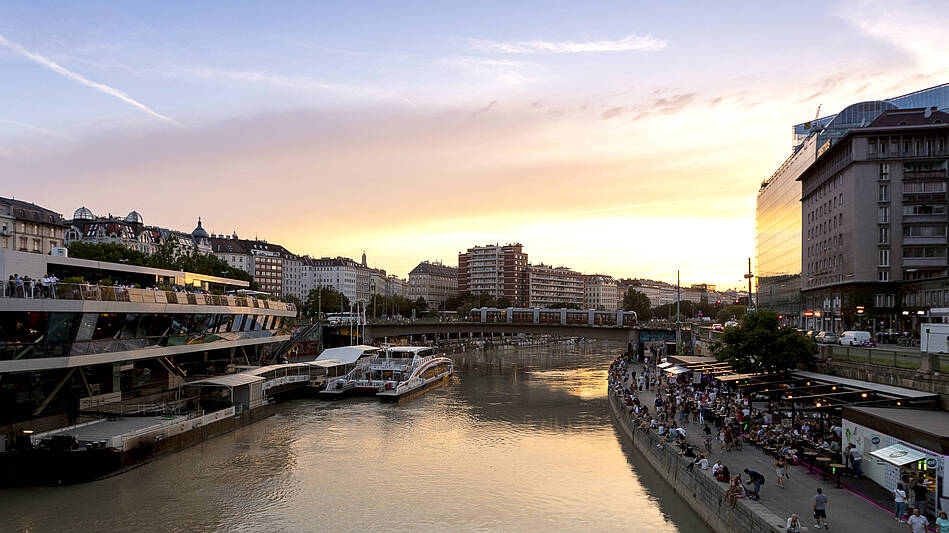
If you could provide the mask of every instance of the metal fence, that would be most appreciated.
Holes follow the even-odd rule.
[[[878,348],[832,345],[831,350],[833,359],[838,360],[872,364],[910,369],[919,369],[921,365],[921,356],[919,352],[906,350],[890,350]],[[949,370],[949,356],[944,361],[940,361],[940,366]]]

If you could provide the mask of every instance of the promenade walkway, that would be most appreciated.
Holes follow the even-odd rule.
[[[749,506],[761,505],[773,513],[785,519],[793,513],[798,514],[803,525],[807,526],[809,532],[815,531],[812,508],[813,500],[817,488],[821,488],[828,499],[827,512],[831,531],[870,533],[909,532],[909,526],[895,520],[890,506],[887,511],[848,490],[836,488],[832,480],[822,481],[819,475],[809,474],[804,466],[790,466],[790,479],[784,479],[785,489],[780,488],[777,484],[773,458],[760,450],[747,445],[741,450],[720,453],[716,427],[711,426],[715,436],[709,458],[710,469],[702,473],[711,477],[711,466],[719,459],[728,467],[732,474],[742,473],[743,482],[749,478],[742,470],[746,468],[758,471],[765,476],[766,484],[762,486],[758,502],[746,500]],[[687,431],[687,439],[700,452],[705,450],[704,438],[701,425],[689,421],[682,423],[676,422]],[[655,390],[649,390],[636,393],[651,415],[655,416]],[[642,365],[634,364],[631,369],[642,373]],[[723,491],[728,486],[721,483]]]

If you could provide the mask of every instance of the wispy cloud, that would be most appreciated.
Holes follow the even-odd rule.
[[[0,35],[0,46],[6,47],[13,52],[30,60],[44,67],[79,83],[116,98],[133,106],[156,118],[172,123],[177,124],[174,120],[153,110],[147,106],[133,99],[124,93],[107,85],[90,80],[79,74],[69,70],[55,62],[43,56],[30,51]]]
[[[0,123],[3,123],[15,126],[38,133],[49,136],[63,138],[65,135],[31,124],[24,122],[8,119],[4,119],[0,118]]]
[[[524,83],[529,79],[523,70],[536,64],[522,61],[484,58],[465,56],[440,59],[440,64],[446,66],[463,70],[482,76],[494,79],[496,81],[513,85]]]
[[[668,41],[650,36],[639,36],[635,34],[631,34],[623,38],[616,40],[579,41],[545,41],[541,40],[523,41],[496,41],[476,39],[468,39],[469,43],[473,48],[486,51],[516,54],[546,53],[561,54],[633,51],[659,51],[665,49]]]
[[[885,42],[909,54],[916,61],[917,66],[927,70],[924,74],[949,67],[949,42],[945,37],[944,22],[938,17],[920,17],[919,13],[933,13],[945,7],[944,3],[913,2],[897,10],[890,9],[891,3],[878,0],[847,0],[837,5],[834,11],[839,17],[847,21],[872,38]]]

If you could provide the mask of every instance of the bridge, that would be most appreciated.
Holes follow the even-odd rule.
[[[524,335],[541,335],[567,337],[581,337],[593,339],[614,341],[634,345],[651,342],[675,341],[675,327],[657,326],[602,326],[547,324],[529,324],[466,322],[408,322],[406,323],[371,323],[366,325],[364,342],[385,342],[390,339],[402,339],[408,337],[409,342],[488,338]],[[326,326],[325,332],[348,336],[348,326]]]

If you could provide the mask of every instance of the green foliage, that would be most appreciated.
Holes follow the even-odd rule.
[[[651,304],[647,295],[642,292],[630,287],[627,291],[623,298],[622,306],[623,310],[636,312],[638,320],[643,321],[649,320],[652,316]]]
[[[123,245],[115,243],[105,243],[95,244],[79,242],[73,242],[68,247],[68,253],[69,257],[99,261],[117,263],[123,263],[142,266],[146,264],[147,256],[139,251],[130,249]]]
[[[681,319],[689,319],[698,317],[700,311],[702,316],[706,316],[711,318],[716,317],[720,310],[720,306],[716,304],[698,303],[686,300],[679,301],[679,311]],[[675,319],[676,309],[676,302],[656,307],[653,311],[656,317]]]
[[[717,315],[717,322],[723,324],[728,321],[732,320],[736,320],[740,317],[743,316],[747,309],[748,308],[744,305],[733,304],[735,305],[729,305],[720,310]]]
[[[757,373],[762,372],[770,374],[780,373],[796,368],[799,363],[804,362],[817,353],[817,347],[814,341],[800,334],[793,328],[780,326],[777,313],[769,310],[760,310],[745,314],[739,327],[730,327],[725,329],[722,342],[715,350],[715,355],[719,360],[728,361],[737,372]]]
[[[301,308],[304,316],[317,317],[317,314],[320,310],[324,316],[329,313],[344,312],[349,312],[349,299],[343,294],[331,287],[325,286],[320,288],[312,289],[309,293]]]
[[[457,312],[459,317],[464,318],[468,317],[472,309],[483,307],[491,307],[504,308],[511,307],[511,302],[504,297],[496,298],[490,295],[474,294],[467,292],[463,292],[455,296],[447,299],[444,306],[445,310]]]

